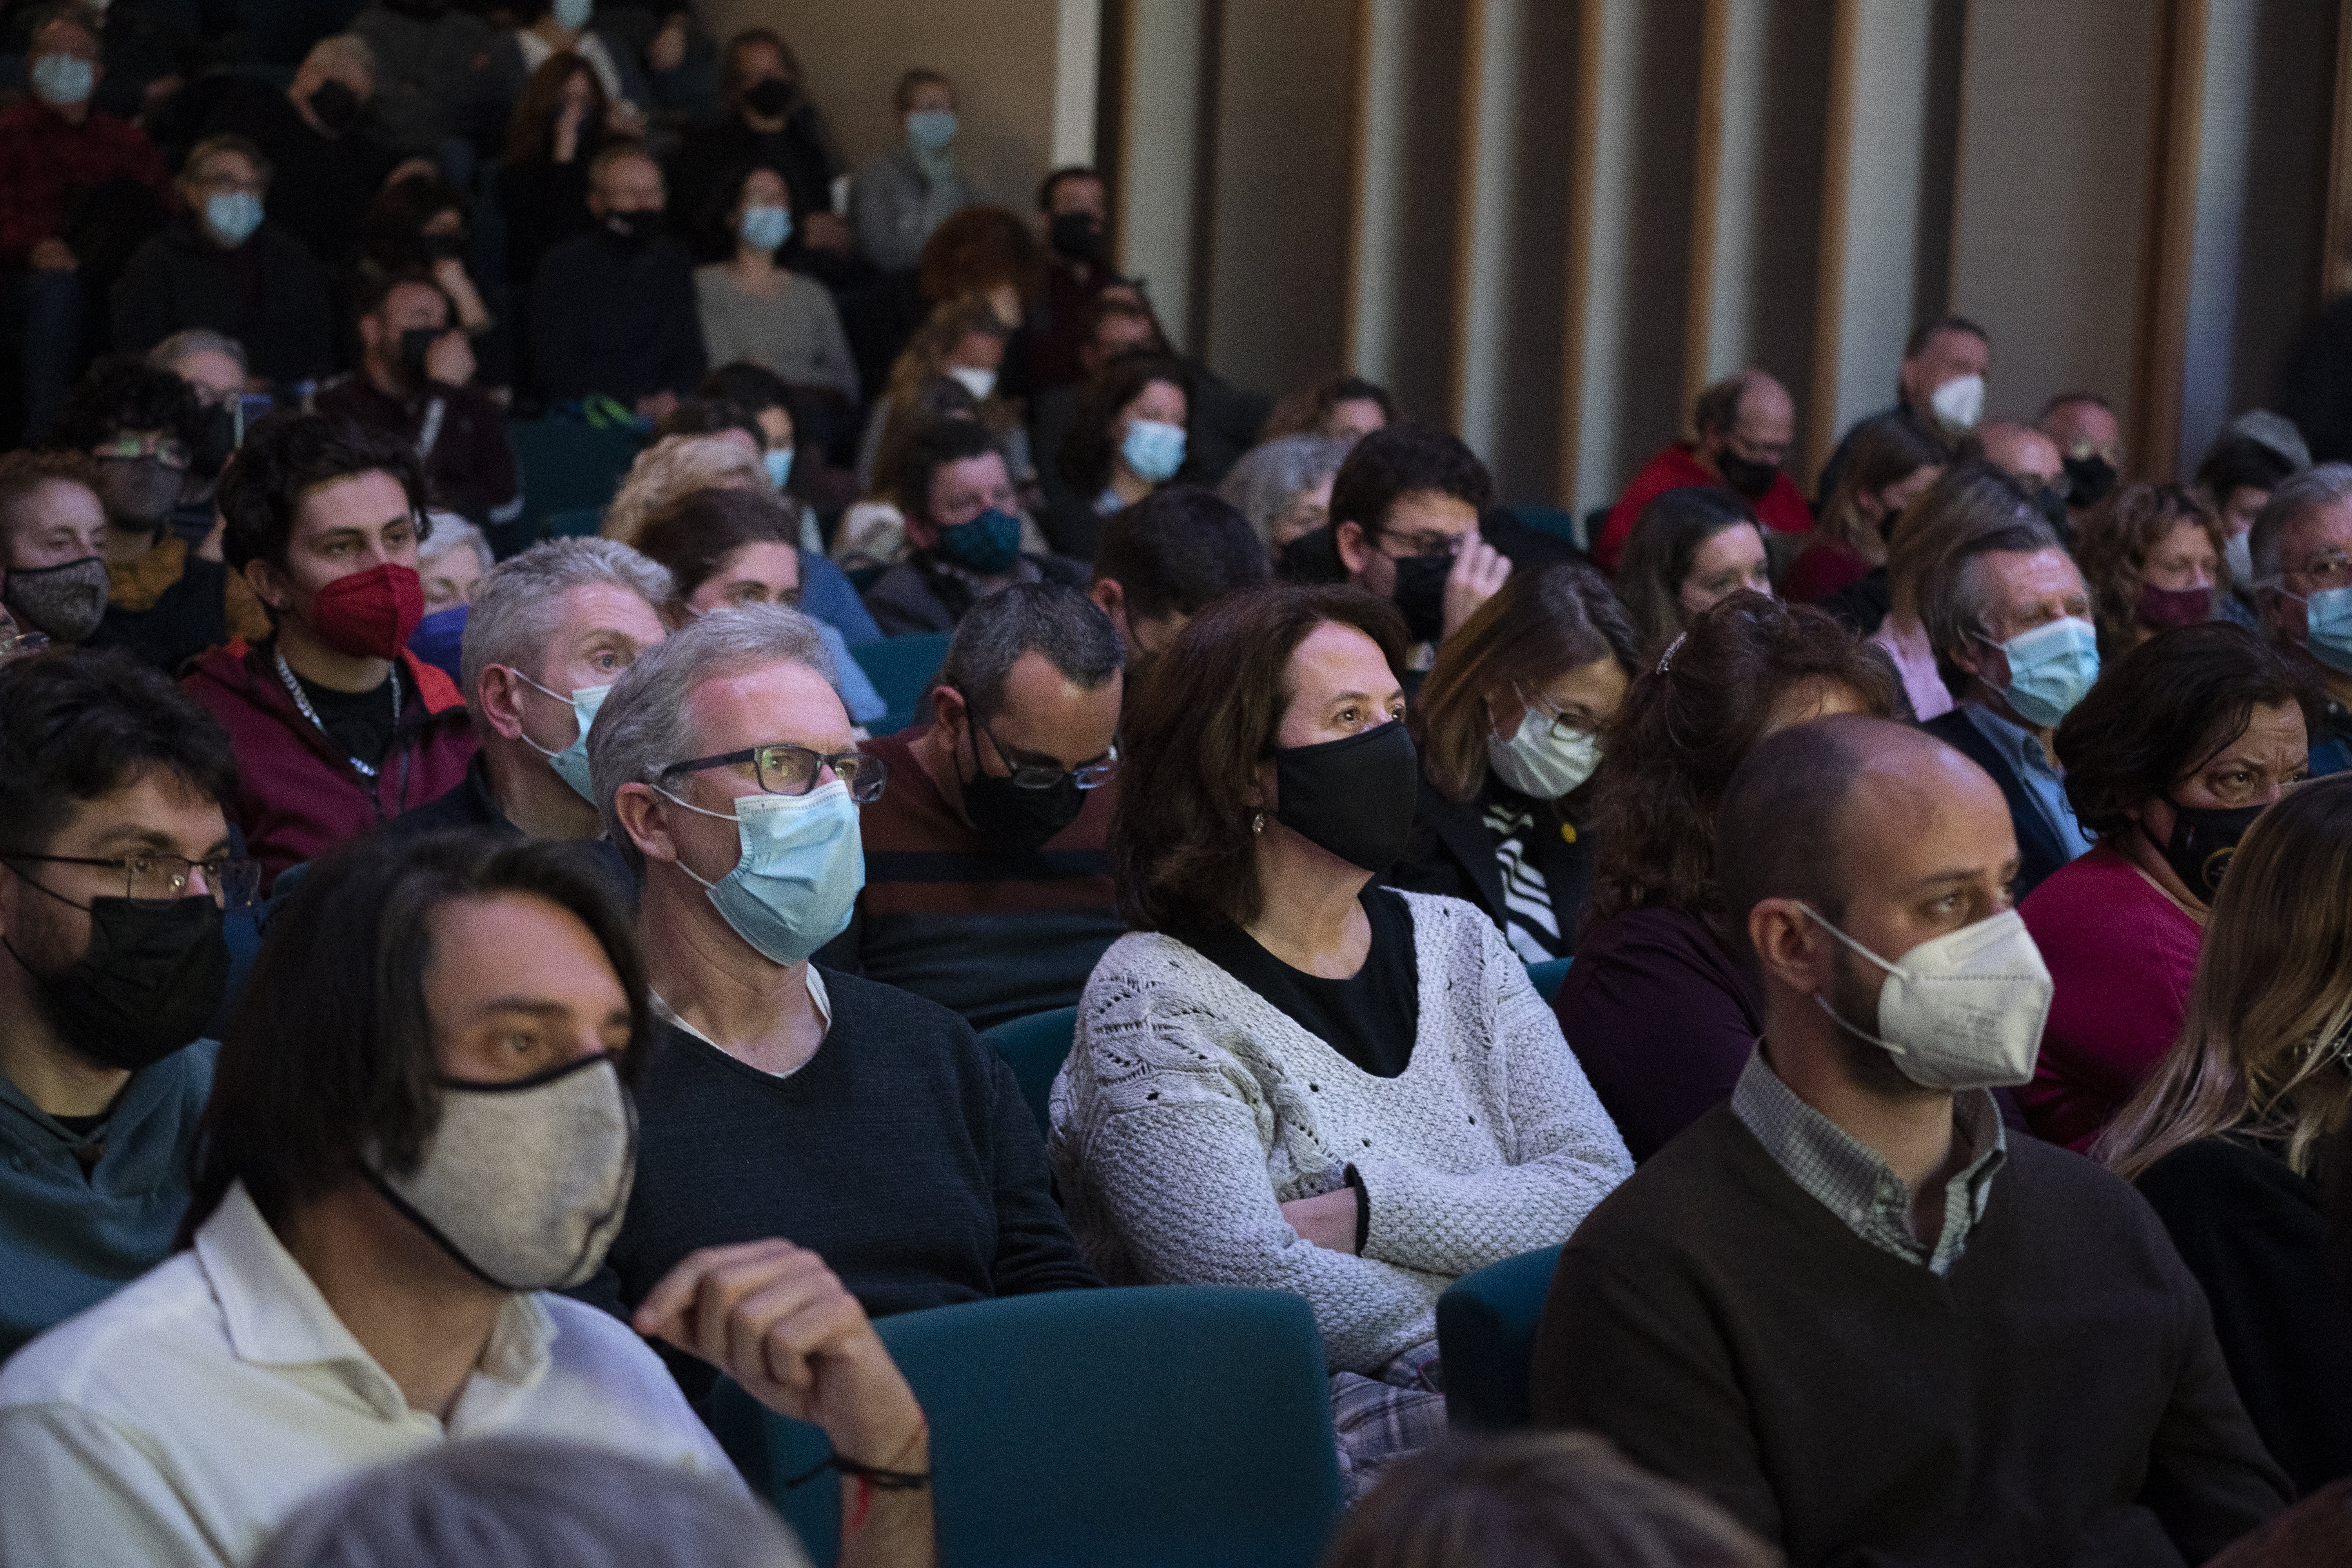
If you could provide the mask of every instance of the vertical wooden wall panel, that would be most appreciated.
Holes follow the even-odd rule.
[[[2128,467],[2135,476],[2170,475],[2179,464],[2184,374],[2189,323],[2191,272],[2195,257],[2209,0],[2169,0],[2157,94],[2159,110],[2157,166],[2152,172],[2147,249],[2144,258],[2140,328],[2134,353],[2133,422],[2127,426]]]
[[[1195,159],[1202,93],[1199,71],[1205,0],[1123,0],[1121,25],[1126,53],[1120,166],[1114,183],[1119,219],[1115,226],[1121,271],[1143,279],[1170,333],[1195,351],[1186,318],[1192,289],[1196,190],[1198,180]]]
[[[1563,271],[1564,320],[1562,323],[1557,493],[1560,504],[1575,510],[1587,489],[1584,428],[1591,314],[1589,299],[1593,273],[1597,191],[1594,154],[1601,129],[1601,79],[1606,59],[1609,0],[1579,0],[1577,56],[1571,79],[1574,84],[1572,132],[1560,147],[1569,169],[1568,233]]]
[[[1719,237],[1727,133],[1727,54],[1735,0],[1705,0],[1701,28],[1695,143],[1691,245],[1682,384],[1683,402],[1686,407],[1711,380],[1716,335],[1715,317],[1722,258]]]
[[[2339,0],[2336,6],[2335,86],[2330,128],[2325,247],[2320,262],[2320,292],[2330,297],[2352,288],[2352,0]]]

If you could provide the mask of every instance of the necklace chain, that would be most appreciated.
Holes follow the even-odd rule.
[[[273,647],[273,656],[277,671],[289,696],[304,718],[324,736],[328,731],[305,693],[283,655],[282,648]],[[393,729],[396,736],[402,706],[398,668],[396,661],[389,683],[392,689]],[[347,761],[362,775],[373,779],[378,776],[377,769],[347,753]]]

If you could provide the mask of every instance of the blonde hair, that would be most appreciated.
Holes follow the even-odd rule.
[[[2166,1155],[2202,1138],[2241,1131],[2284,1142],[2289,1167],[2307,1176],[2318,1142],[2343,1124],[2352,1086],[2352,774],[2302,785],[2263,814],[2245,837],[2222,882],[2205,934],[2182,1033],[2164,1059],[2098,1139],[2090,1154],[2128,1179],[2136,1179]]]
[[[695,490],[711,488],[763,488],[769,484],[761,459],[747,452],[740,442],[727,436],[684,435],[664,437],[638,455],[605,512],[601,530],[603,536],[635,546],[646,521],[664,507]]]

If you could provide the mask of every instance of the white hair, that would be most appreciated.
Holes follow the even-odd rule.
[[[478,693],[480,673],[490,664],[520,669],[536,679],[545,675],[547,645],[561,627],[563,598],[574,587],[611,584],[639,595],[655,611],[671,596],[671,575],[665,568],[627,545],[596,538],[565,538],[544,542],[490,569],[473,592],[461,644],[460,673],[463,694],[478,729],[484,724]]]
[[[716,435],[680,435],[663,438],[638,455],[605,513],[601,531],[605,538],[635,545],[646,521],[669,503],[693,491],[738,481],[746,488],[771,489],[762,460],[748,452],[740,441]]]

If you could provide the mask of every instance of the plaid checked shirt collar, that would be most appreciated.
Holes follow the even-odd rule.
[[[1995,1175],[2006,1160],[2005,1132],[1996,1104],[1985,1089],[1969,1090],[1954,1096],[1955,1132],[1968,1160],[1946,1185],[1944,1225],[1932,1250],[1916,1240],[1910,1225],[1911,1195],[1905,1184],[1876,1154],[1805,1102],[1779,1079],[1767,1063],[1759,1045],[1746,1065],[1730,1099],[1731,1110],[1801,1190],[1821,1203],[1862,1239],[1882,1250],[1945,1276],[1964,1252],[1969,1228],[1984,1213]]]

